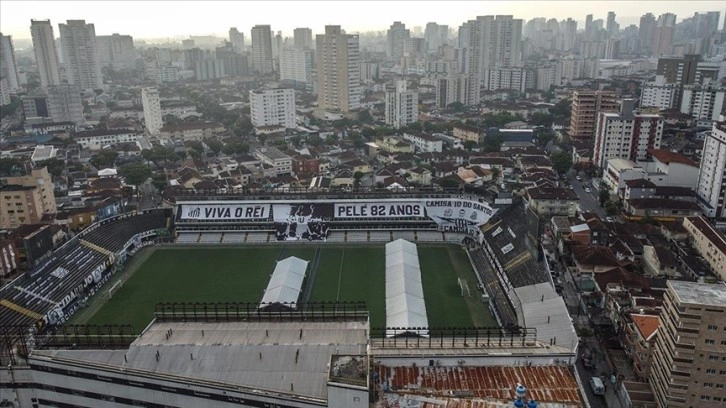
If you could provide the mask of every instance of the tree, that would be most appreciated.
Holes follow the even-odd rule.
[[[463,145],[466,150],[470,151],[475,147],[477,146],[477,142],[472,140],[467,140],[465,141],[464,141]]]
[[[328,134],[330,135],[327,135],[325,140],[326,144],[331,146],[336,144],[338,141],[338,137],[333,134]]]
[[[119,169],[119,174],[124,178],[126,183],[137,187],[142,184],[151,177],[152,173],[151,169],[145,163],[141,162],[134,162],[123,165]]]
[[[456,176],[449,176],[442,178],[439,180],[439,184],[444,188],[457,188],[459,187],[461,183],[460,179]]]
[[[118,157],[118,154],[115,150],[102,150],[96,154],[91,157],[90,162],[95,168],[100,169],[104,168],[113,167],[115,162]]]
[[[492,167],[492,178],[494,181],[498,180],[500,173],[501,173],[499,168],[494,167],[493,169]]]
[[[180,159],[178,154],[172,148],[160,146],[155,146],[151,149],[142,150],[141,155],[144,159],[157,163],[165,161],[176,161]]]
[[[618,210],[617,206],[614,202],[610,201],[608,201],[605,206],[605,210],[607,215],[609,216],[613,216],[617,214]]]
[[[153,174],[152,177],[152,183],[156,189],[160,192],[164,192],[163,191],[167,184],[166,176],[163,174]]]
[[[494,134],[492,135],[487,135],[484,139],[483,143],[483,147],[485,152],[495,152],[500,151],[503,140],[502,136],[498,134]]]
[[[315,147],[319,146],[323,143],[323,139],[318,135],[314,134],[307,138],[307,144]]]
[[[363,172],[357,171],[354,174],[354,183],[357,185],[359,185],[361,180],[365,175]]]
[[[606,205],[610,200],[610,196],[609,192],[607,188],[601,188],[599,194],[599,203],[601,207],[605,207]]]
[[[219,154],[222,149],[223,145],[219,140],[211,138],[207,139],[205,139],[204,142],[215,155]]]
[[[554,131],[550,130],[544,130],[546,131],[541,131],[537,136],[538,144],[543,147],[547,145],[548,143],[554,139],[556,135]]]
[[[554,153],[551,157],[553,168],[558,174],[563,174],[570,170],[572,166],[572,158],[570,153],[566,151],[562,151],[560,152]]]
[[[547,128],[551,128],[554,120],[554,116],[549,113],[540,112],[536,112],[529,118],[529,123],[534,126],[541,126]]]
[[[64,161],[54,157],[55,158],[50,158],[39,163],[38,168],[47,167],[47,171],[55,178],[61,175],[65,169],[65,165]]]
[[[227,155],[232,155],[245,154],[249,152],[249,145],[241,140],[233,140],[224,145],[222,152]]]
[[[372,123],[375,121],[374,120],[368,109],[362,109],[358,114],[358,121],[362,123]]]
[[[4,158],[0,160],[0,176],[4,177],[21,175],[24,173],[23,160],[16,158]]]
[[[465,108],[465,106],[463,103],[459,102],[453,102],[447,106],[447,109],[449,109],[455,112],[463,112]]]

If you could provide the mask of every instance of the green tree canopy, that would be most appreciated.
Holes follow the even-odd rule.
[[[179,155],[175,152],[173,148],[161,146],[155,146],[151,149],[142,150],[141,155],[144,159],[157,163],[165,161],[176,161],[180,159]]]
[[[551,157],[553,168],[558,174],[563,174],[570,170],[572,166],[572,157],[570,153],[566,151],[559,151],[561,152],[554,153]]]
[[[102,150],[91,157],[90,162],[95,168],[99,169],[113,167],[118,155],[117,151],[106,149]]]
[[[224,154],[231,155],[245,154],[249,152],[249,145],[241,140],[234,140],[227,143],[223,146],[222,151]]]
[[[134,162],[123,165],[119,169],[119,174],[124,178],[126,183],[137,187],[142,184],[151,177],[152,173],[151,169],[145,163],[141,162]]]
[[[38,165],[39,168],[46,167],[48,171],[54,178],[60,176],[63,172],[65,168],[65,162],[62,160],[54,157],[40,162]]]
[[[215,155],[220,154],[218,153],[222,150],[223,144],[223,143],[216,139],[213,138],[209,138],[204,140],[204,142]]]

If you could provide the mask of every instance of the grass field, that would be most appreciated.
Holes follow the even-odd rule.
[[[318,249],[318,264],[310,296],[310,301],[365,301],[370,311],[372,327],[385,327],[385,249],[383,245],[358,246],[332,246],[328,244],[316,247],[308,245],[237,247],[170,247],[149,249],[136,256],[121,275],[127,279],[111,299],[106,301],[107,285],[92,302],[88,310],[81,311],[71,323],[112,324],[131,324],[139,332],[153,319],[154,304],[161,302],[259,302],[277,259],[296,256],[312,262]],[[430,327],[445,327],[496,326],[495,322],[488,310],[477,298],[476,279],[464,250],[455,245],[418,245],[428,319]],[[471,297],[462,297],[457,277],[468,280]]]

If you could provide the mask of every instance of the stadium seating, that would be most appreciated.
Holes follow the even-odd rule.
[[[436,231],[417,231],[416,235],[418,241],[425,242],[440,242],[444,240],[444,236],[442,232]]]
[[[335,231],[331,232],[327,239],[327,242],[335,242],[340,243],[345,242],[346,235],[345,232],[341,231]]]
[[[126,244],[136,236],[166,227],[166,219],[168,212],[164,210],[153,210],[140,213],[132,213],[104,220],[89,227],[86,233],[82,232],[59,248],[41,265],[2,288],[0,295],[0,327],[29,326],[40,320],[51,311],[58,308],[67,308],[68,304],[75,299],[84,296],[101,278],[111,264],[110,252],[117,253],[121,252]]]
[[[270,233],[268,232],[248,232],[247,234],[247,238],[246,242],[249,243],[263,243],[268,242],[271,240]],[[274,238],[271,239],[274,240]]]
[[[483,249],[478,249],[470,252],[471,258],[474,263],[475,270],[486,291],[489,296],[489,302],[496,312],[501,322],[504,327],[509,327],[517,325],[518,321],[513,308],[508,300],[496,274],[490,266]]]
[[[347,234],[347,242],[368,242],[368,232],[366,231],[349,231]],[[389,241],[390,239],[390,232],[389,234],[389,238],[386,240]]]
[[[199,243],[220,243],[222,238],[222,233],[202,233],[200,239],[199,238]]]
[[[183,244],[192,243],[196,243],[199,241],[200,235],[199,233],[180,233],[177,238],[175,242]]]
[[[412,231],[401,231],[395,230],[391,233],[393,241],[394,240],[399,239],[403,239],[411,242],[415,241],[415,233]]]
[[[224,235],[222,239],[222,243],[231,244],[243,243],[245,242],[246,234],[244,233],[231,233],[227,232],[229,233],[224,233]]]
[[[103,225],[87,234],[83,235],[83,239],[115,253],[122,251],[127,243],[135,236],[139,234],[160,229],[166,228],[166,213],[162,210],[151,210],[143,213],[125,217],[123,216],[112,219],[108,222],[104,221]]]

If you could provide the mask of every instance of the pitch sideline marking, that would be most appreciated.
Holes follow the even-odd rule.
[[[341,286],[342,278],[342,274],[344,259],[345,250],[345,246],[343,246],[342,251],[340,264],[339,271],[339,278],[336,297],[336,303],[337,301],[338,303]]]

